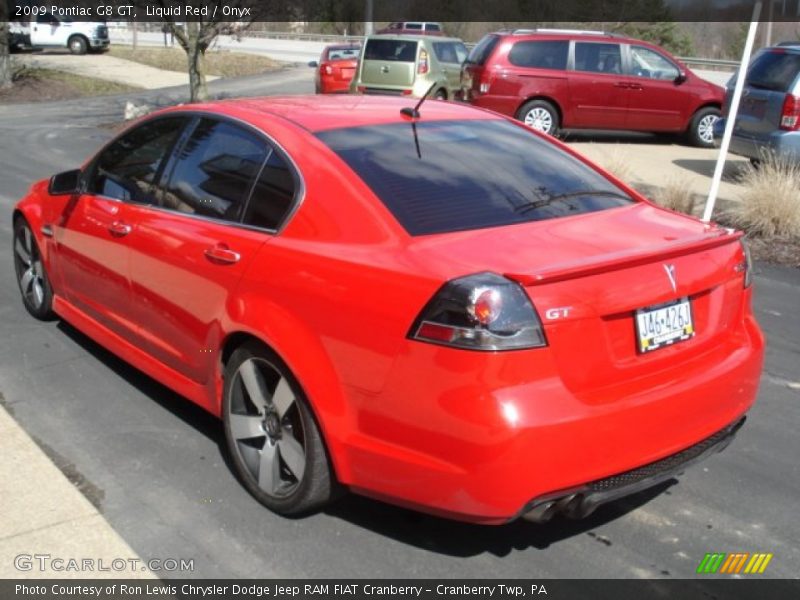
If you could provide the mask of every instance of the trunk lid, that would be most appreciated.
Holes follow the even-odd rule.
[[[418,241],[427,254],[429,266],[445,266],[446,261],[459,261],[459,275],[483,271],[502,273],[525,287],[542,321],[552,355],[567,386],[576,394],[591,392],[591,400],[614,402],[626,385],[626,397],[639,379],[643,390],[653,388],[653,373],[677,374],[693,365],[700,354],[732,352],[734,338],[738,335],[743,293],[743,253],[737,241],[741,235],[642,203],[636,205],[554,220],[438,236]],[[686,298],[690,301],[693,325],[692,338],[641,353],[637,339],[636,311]],[[480,260],[480,248],[492,247],[491,262]],[[432,264],[430,256],[442,259]]]

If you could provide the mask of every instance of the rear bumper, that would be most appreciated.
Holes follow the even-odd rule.
[[[748,134],[735,130],[732,136],[729,149],[732,153],[753,159],[760,160],[772,154],[778,158],[793,161],[800,161],[800,131],[787,131],[777,130],[758,135]],[[714,142],[716,147],[720,147],[727,118],[721,118],[714,125]]]
[[[645,380],[617,383],[612,393],[582,393],[566,386],[549,350],[485,354],[460,351],[409,341],[380,395],[350,388],[349,394],[356,413],[355,431],[346,444],[347,484],[360,493],[430,513],[478,523],[495,524],[515,519],[552,498],[559,499],[585,489],[586,504],[574,509],[588,513],[599,504],[662,481],[661,477],[638,477],[627,485],[631,472],[649,473],[653,464],[672,464],[675,455],[693,458],[676,464],[679,469],[710,452],[690,456],[692,448],[739,422],[755,401],[763,362],[763,337],[754,319],[748,315],[738,327],[733,339],[673,373],[656,372]],[[621,476],[623,484],[603,490],[596,487]],[[676,471],[664,469],[663,476],[672,476]]]

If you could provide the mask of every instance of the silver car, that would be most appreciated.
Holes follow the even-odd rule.
[[[742,97],[730,144],[730,152],[750,158],[754,164],[771,155],[787,161],[800,162],[800,41],[763,49],[754,56],[748,68]],[[729,82],[723,116],[714,125],[715,145],[720,146],[727,119],[727,115],[733,93],[734,77]]]

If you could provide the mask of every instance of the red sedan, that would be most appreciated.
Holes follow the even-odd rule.
[[[349,44],[345,45],[334,45],[328,46],[324,49],[319,61],[312,61],[309,66],[316,67],[315,82],[315,90],[317,94],[347,93],[357,67],[359,55],[361,48],[359,44]]]
[[[541,522],[558,513],[584,517],[600,504],[670,478],[688,464],[727,446],[755,399],[762,366],[763,338],[751,310],[751,267],[741,234],[661,209],[557,141],[510,119],[461,104],[427,102],[414,112],[406,99],[363,96],[313,96],[241,100],[170,108],[137,121],[79,169],[38,182],[14,209],[14,261],[24,305],[35,318],[61,317],[139,369],[222,418],[233,464],[252,495],[279,514],[298,514],[323,506],[342,488],[436,514],[483,523],[501,523],[522,516]]]

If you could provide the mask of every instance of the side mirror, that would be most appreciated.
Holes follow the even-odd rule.
[[[308,62],[308,67],[310,67],[315,68],[319,66],[318,62],[313,60]]]
[[[674,80],[676,84],[680,84],[686,81],[687,79],[687,75],[685,71],[681,70],[680,70]]]
[[[80,193],[81,169],[75,169],[59,173],[51,177],[48,188],[49,195],[70,195]]]

